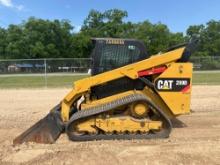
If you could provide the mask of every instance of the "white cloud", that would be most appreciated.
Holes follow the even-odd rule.
[[[13,5],[11,1],[12,0],[0,0],[0,4],[2,4],[4,6],[9,7],[13,7]]]
[[[12,4],[14,3],[10,0],[0,0],[0,4],[6,7],[12,8],[16,9],[20,11],[24,9],[24,6],[22,5],[18,5]]]

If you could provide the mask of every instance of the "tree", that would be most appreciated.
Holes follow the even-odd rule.
[[[95,10],[91,10],[88,15],[86,19],[85,19],[80,32],[78,32],[80,33],[73,36],[73,44],[72,49],[73,47],[75,56],[80,57],[88,57],[90,54],[92,48],[92,44],[90,40],[90,38],[101,37],[116,37],[116,38],[125,36],[124,33],[126,26],[123,20],[126,16],[127,18],[127,12],[125,11],[120,10],[116,9],[111,9],[113,10],[108,10],[104,12],[103,13]],[[131,24],[130,22],[129,25]]]
[[[84,33],[89,36],[94,37],[119,37],[122,35],[123,31],[123,26],[124,24],[123,19],[127,17],[127,12],[125,11],[120,10],[116,9],[110,9],[112,10],[108,10],[102,13],[98,11],[94,10],[92,10],[90,11],[88,16],[84,21],[84,23],[81,30],[81,33]]]
[[[161,51],[165,51],[166,50],[170,47],[180,43],[184,42],[185,39],[182,33],[171,33],[166,25],[165,25],[161,23],[153,24],[146,20],[146,21],[131,25],[129,25],[129,31],[126,35],[130,38],[135,38],[140,40],[144,42],[147,48],[149,54],[155,54]]]
[[[124,22],[124,20],[129,14],[125,11],[116,9],[112,9],[104,12],[103,13],[95,10],[91,10],[88,16],[85,20],[79,35],[76,35],[76,37],[82,36],[93,37],[103,37],[126,38],[134,38],[139,39],[143,41],[147,47],[150,54],[154,54],[165,50],[169,47],[184,41],[183,33],[171,33],[166,25],[161,23],[153,24],[148,21],[141,22],[136,24],[131,22]],[[82,46],[77,45],[77,52],[89,52],[91,46],[87,47],[81,43],[77,40],[75,41]]]
[[[212,20],[204,25],[196,25],[190,26],[187,30],[187,37],[191,37],[194,35],[196,35],[199,39],[200,42],[199,43],[197,51],[194,54],[194,56],[220,56],[220,21],[216,21]]]
[[[28,45],[24,37],[23,36],[23,30],[21,26],[19,25],[10,25],[8,28],[7,32],[6,41],[7,44],[5,52],[6,54],[6,58],[26,58],[27,56],[27,45]]]
[[[108,10],[103,13],[105,22],[105,25],[103,27],[104,34],[109,37],[121,37],[123,35],[124,31],[124,24],[123,19],[127,17],[128,15],[126,11],[124,11],[116,9],[111,9],[113,10]]]
[[[92,48],[91,37],[83,33],[77,33],[79,34],[75,34],[72,39],[72,55],[73,53],[74,57],[79,58],[83,58],[87,57],[88,58],[91,52]]]
[[[192,55],[197,56],[220,56],[220,21],[216,21],[212,20],[205,24],[189,26],[185,34],[180,32],[176,33],[171,32],[165,24],[159,23],[154,24],[147,20],[138,23],[134,23],[129,21],[125,21],[125,19],[128,15],[127,11],[116,9],[112,9],[102,12],[95,10],[91,10],[85,20],[80,31],[77,33],[73,33],[74,28],[68,20],[45,20],[32,17],[18,25],[9,25],[7,29],[0,28],[0,58],[8,59],[11,58],[48,58],[89,57],[91,50],[93,46],[91,42],[90,38],[101,37],[128,38],[135,38],[143,41],[147,48],[148,54],[155,54],[161,51],[165,51],[170,47],[184,42],[188,40],[193,36],[196,35],[200,40],[197,51]]]
[[[30,18],[24,25],[25,34],[29,37],[30,52],[29,52],[33,59],[34,58],[46,58],[50,57],[54,58],[59,57],[72,57],[69,53],[71,47],[72,34],[71,32],[73,28],[68,20],[63,20],[62,21],[56,20],[52,21],[33,18]],[[44,51],[44,53],[40,55],[40,54],[36,56],[36,51],[35,47],[39,47],[40,46]]]
[[[73,27],[68,20],[60,20],[62,21],[56,20],[52,21],[39,19],[32,17],[26,21],[19,25],[11,25],[5,30],[0,28],[0,49],[1,57],[6,58],[46,58],[69,57],[73,57],[75,56],[69,52],[72,52],[72,39],[73,35],[72,33]]]
[[[88,15],[86,19],[84,21],[82,28],[83,31],[85,31],[89,29],[98,28],[102,26],[104,22],[103,21],[103,17],[104,17],[103,13],[100,12],[96,10],[91,10]]]
[[[5,59],[6,57],[6,45],[7,47],[6,38],[7,33],[6,35],[7,31],[5,29],[1,28],[0,29],[0,59]]]

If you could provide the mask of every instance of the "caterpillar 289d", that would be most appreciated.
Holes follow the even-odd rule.
[[[171,120],[182,114],[186,114],[190,112],[190,102],[192,79],[192,64],[188,61],[195,42],[191,42],[173,47],[165,52],[155,55],[149,56],[143,43],[139,41],[130,39],[96,38],[92,40],[94,44],[94,48],[91,55],[93,60],[92,73],[90,77],[76,81],[73,88],[58,105],[53,108],[46,117],[42,119],[15,139],[13,144],[18,144],[29,141],[41,143],[54,143],[61,133],[66,132],[70,140],[77,141],[81,141],[107,139],[135,139],[168,138],[172,128]]]

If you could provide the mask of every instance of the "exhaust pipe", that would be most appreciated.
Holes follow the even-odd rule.
[[[48,115],[39,121],[27,130],[13,140],[13,144],[15,145],[24,143],[25,142],[32,142],[48,144],[54,143],[59,137],[62,132],[63,132],[65,127],[60,115],[60,104],[59,104],[53,108]]]

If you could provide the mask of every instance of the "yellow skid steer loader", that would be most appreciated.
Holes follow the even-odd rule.
[[[186,114],[190,112],[190,102],[192,79],[192,64],[188,61],[192,50],[196,42],[191,42],[173,47],[166,52],[155,55],[149,56],[143,43],[137,40],[131,39],[97,38],[92,40],[94,44],[94,48],[91,55],[93,60],[92,69],[92,76],[74,82],[73,88],[58,105],[53,108],[46,117],[42,119],[18,137],[14,139],[13,144],[20,144],[24,142],[50,143],[54,143],[61,133],[66,132],[70,140],[77,141],[82,141],[106,139],[135,139],[168,138],[172,128],[171,120],[182,114]]]

